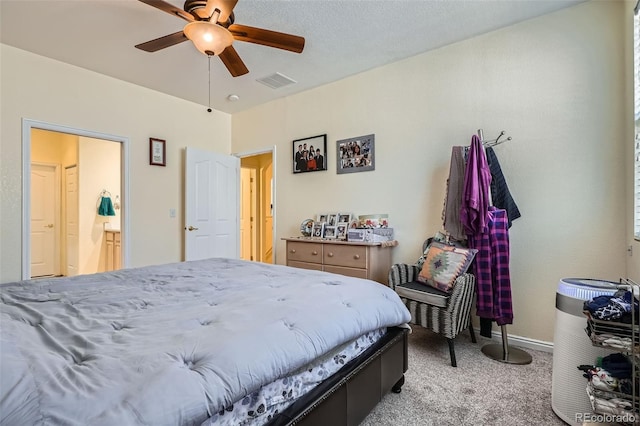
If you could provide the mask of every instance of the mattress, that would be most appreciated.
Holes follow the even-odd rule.
[[[368,333],[340,346],[287,376],[262,387],[256,391],[217,413],[216,413],[201,426],[258,426],[263,425],[318,385],[324,380],[337,372],[347,363],[361,354],[385,334],[387,328],[382,328]]]
[[[25,281],[0,285],[0,424],[131,425],[198,425],[264,386],[286,376],[341,345],[377,329],[405,324],[411,316],[395,291],[372,281],[322,272],[230,259],[207,259],[52,280]]]

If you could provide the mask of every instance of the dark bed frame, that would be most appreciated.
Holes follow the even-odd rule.
[[[340,370],[290,406],[271,421],[268,426],[298,425],[303,426],[358,426],[388,391],[399,393],[404,382],[404,374],[408,368],[408,328],[391,327],[383,337],[359,356],[348,363]]]

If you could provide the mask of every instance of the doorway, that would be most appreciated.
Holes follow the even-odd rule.
[[[240,239],[240,251],[242,259],[268,263],[275,263],[274,242],[275,207],[274,203],[275,197],[275,174],[274,170],[275,156],[275,147],[272,149],[248,153],[236,154],[240,159],[241,172],[240,183],[241,192]]]
[[[101,272],[106,269],[105,235],[110,232],[119,234],[120,262],[124,268],[128,263],[128,167],[128,138],[23,119],[22,139],[23,159],[23,188],[22,279],[46,276],[68,276]],[[115,209],[102,216],[99,208],[102,196],[108,194]]]

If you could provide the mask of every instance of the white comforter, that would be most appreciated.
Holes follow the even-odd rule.
[[[20,282],[0,285],[0,424],[12,425],[49,424],[89,425],[164,425],[199,424],[216,412],[263,385],[283,376],[333,348],[371,330],[408,323],[410,315],[394,291],[375,282],[322,272],[227,259],[210,259],[53,280]]]

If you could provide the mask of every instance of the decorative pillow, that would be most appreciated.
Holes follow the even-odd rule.
[[[462,248],[466,248],[466,242],[459,241],[450,236],[438,231],[434,236],[425,242],[430,245],[433,242],[439,242],[449,246],[453,246]],[[424,252],[421,257],[417,260],[416,265],[420,268],[422,268],[428,251],[428,245],[424,250]]]
[[[446,245],[438,242],[432,242],[425,252],[425,260],[417,280],[440,290],[447,292],[452,290],[458,276],[466,272],[474,258],[477,250]]]

